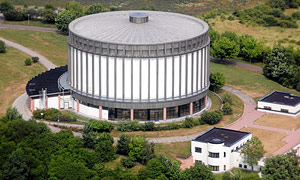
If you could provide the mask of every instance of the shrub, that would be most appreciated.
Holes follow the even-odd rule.
[[[231,14],[228,18],[228,20],[232,21],[233,19],[234,21],[234,18]]]
[[[26,19],[26,14],[22,11],[17,11],[13,9],[14,10],[9,10],[4,12],[3,14],[5,18],[5,20],[12,21],[22,21]]]
[[[210,78],[210,90],[214,91],[214,92],[218,93],[220,90],[225,84],[225,78],[224,74],[220,72],[215,72],[217,73],[211,73]]]
[[[229,103],[231,106],[233,104],[232,97],[230,94],[226,93],[225,93],[223,97],[223,103],[226,104],[224,103]]]
[[[122,158],[121,161],[122,166],[127,168],[131,168],[135,166],[136,165],[136,161],[135,163],[131,158]]]
[[[5,53],[6,51],[6,47],[4,42],[0,40],[0,53]]]
[[[77,119],[66,114],[63,114],[59,116],[59,120],[63,122],[73,122],[77,120]]]
[[[171,123],[170,123],[167,125],[165,130],[170,130],[179,129],[180,127],[180,125],[173,122]]]
[[[224,104],[222,111],[223,110],[224,115],[232,115],[232,109],[231,105],[227,102]]]
[[[184,122],[183,122],[181,126],[184,128],[191,128],[195,126],[196,124],[194,120],[195,119],[188,117],[190,118],[186,118]]]
[[[119,130],[123,132],[137,131],[140,130],[140,125],[138,121],[124,121],[120,123],[119,124]]]
[[[10,10],[14,10],[14,6],[10,0],[5,0],[1,2],[0,5],[0,11],[3,13]]]
[[[55,19],[57,16],[56,12],[55,14],[53,10],[45,10],[43,16],[43,21],[46,23],[53,24],[55,23]]]
[[[140,129],[143,131],[152,131],[157,130],[155,128],[155,124],[152,122],[147,122],[142,125],[140,125]]]
[[[300,11],[295,11],[297,12],[292,13],[292,17],[295,19],[300,20]]]
[[[200,122],[200,123],[203,122],[207,124],[212,125],[216,124],[221,121],[223,114],[221,111],[217,110],[218,111],[208,112],[204,112],[201,117]]]
[[[30,58],[26,58],[24,63],[25,63],[26,66],[28,66],[32,65],[32,62]]]
[[[88,124],[93,130],[94,131],[98,133],[107,132],[111,132],[113,128],[113,127],[112,123],[104,121],[100,121],[94,120],[92,122],[91,120]]]
[[[35,63],[39,62],[39,57],[32,57],[32,62]]]
[[[120,138],[118,141],[118,145],[117,143],[116,149],[117,153],[121,155],[128,155],[129,151],[129,149],[130,137],[128,135],[122,134],[121,133]]]

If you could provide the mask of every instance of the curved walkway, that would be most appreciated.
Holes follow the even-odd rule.
[[[4,44],[7,46],[12,47],[21,51],[31,56],[32,57],[39,57],[39,61],[42,65],[48,69],[55,68],[56,66],[50,61],[45,57],[42,55],[32,50],[21,45],[14,42],[8,40],[1,37],[0,36],[0,40],[1,40],[6,43]]]

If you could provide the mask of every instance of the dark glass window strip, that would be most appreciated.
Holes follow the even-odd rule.
[[[168,107],[167,109],[166,107],[167,113],[167,119],[176,118],[180,117],[179,116],[179,114],[178,107]]]
[[[163,109],[150,109],[150,120],[162,120],[163,118]]]
[[[180,116],[185,116],[190,114],[190,104],[187,104],[179,106]]]
[[[130,109],[116,109],[117,115],[115,116],[119,119],[130,119]]]
[[[135,109],[134,112],[134,119],[139,120],[145,120],[143,121],[148,120],[148,110],[146,109]]]

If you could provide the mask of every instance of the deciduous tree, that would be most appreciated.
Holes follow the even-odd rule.
[[[258,164],[258,162],[263,156],[265,152],[264,147],[261,141],[256,137],[252,137],[252,139],[248,142],[245,145],[242,150],[242,152],[245,158],[245,163],[248,163],[251,167],[253,172],[253,166]]]

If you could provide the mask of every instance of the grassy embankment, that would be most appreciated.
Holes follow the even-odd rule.
[[[299,28],[293,28],[271,27],[266,27],[257,25],[252,23],[245,24],[241,24],[240,25],[239,20],[232,20],[234,21],[226,20],[222,21],[220,17],[216,17],[218,18],[208,20],[210,25],[211,25],[213,29],[220,33],[222,33],[226,31],[229,31],[234,32],[240,35],[250,35],[263,42],[268,46],[273,46],[273,45],[278,43],[279,41],[282,45],[286,46],[291,45],[298,48],[300,46],[295,43],[296,42],[300,40],[300,22],[298,19],[297,23],[299,26]],[[285,14],[290,14],[295,11],[300,11],[300,9],[289,9],[285,11]],[[291,41],[291,40],[295,40],[296,41]]]
[[[5,29],[1,29],[0,32],[0,37],[13,41],[33,50],[34,50],[43,55],[51,61],[56,65],[59,66],[68,64],[67,63],[67,36],[49,32],[41,32],[35,31],[19,30]]]
[[[55,24],[50,24],[44,23],[40,21],[34,21],[30,20],[28,25],[28,21],[27,20],[23,21],[9,21],[3,20],[1,23],[5,24],[14,25],[32,26],[42,27],[47,28],[56,28]]]
[[[0,68],[1,66],[0,75],[0,116],[4,116],[7,107],[11,106],[14,100],[23,93],[25,92],[25,88],[27,81],[36,75],[46,70],[39,62],[30,66],[25,66],[24,63],[25,59],[29,57],[29,56],[15,49],[11,48],[7,48],[7,53],[0,53]]]

